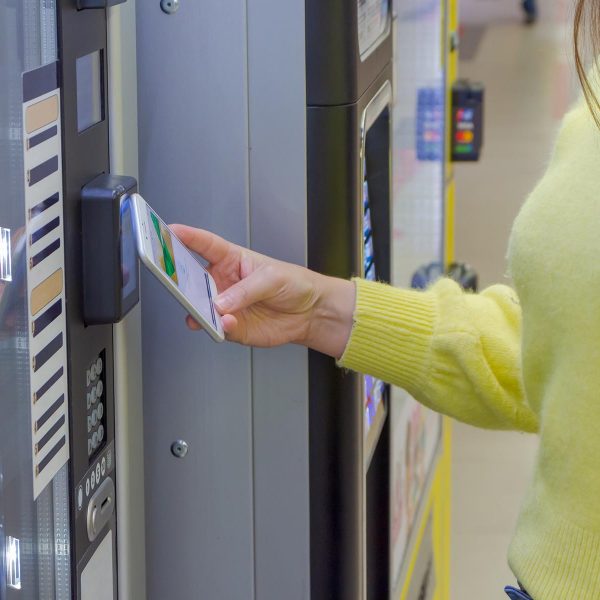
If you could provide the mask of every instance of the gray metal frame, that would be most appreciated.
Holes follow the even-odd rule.
[[[183,310],[149,274],[142,274],[143,372],[146,523],[147,599],[207,597],[245,600],[254,597],[254,529],[252,363],[251,350],[230,344],[214,344],[207,335],[186,330]],[[137,2],[138,103],[140,192],[167,222],[181,222],[208,228],[239,244],[250,244],[246,1],[186,2],[171,16],[160,11],[159,3]],[[189,442],[189,451],[184,459],[174,457],[169,447],[179,439]]]

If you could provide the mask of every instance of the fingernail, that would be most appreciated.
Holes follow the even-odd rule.
[[[223,295],[219,295],[214,301],[218,308],[223,311],[228,309],[232,304],[232,300],[231,296],[225,294]]]

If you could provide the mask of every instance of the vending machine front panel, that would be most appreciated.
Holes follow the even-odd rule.
[[[62,239],[60,105],[56,84],[57,31],[56,8],[45,1],[30,1],[0,5],[0,37],[5,55],[0,73],[0,178],[3,183],[3,199],[0,203],[0,228],[2,232],[0,286],[0,596],[1,600],[71,599],[71,555],[68,464],[69,452],[64,292],[61,271],[64,261]]]

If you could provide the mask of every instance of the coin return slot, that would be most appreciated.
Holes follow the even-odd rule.
[[[114,513],[115,486],[112,478],[108,477],[100,486],[89,502],[87,514],[87,522],[88,537],[91,543],[98,537],[102,530],[110,521]]]

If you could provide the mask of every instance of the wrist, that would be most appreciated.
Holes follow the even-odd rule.
[[[338,359],[342,356],[352,330],[356,296],[355,284],[351,281],[322,275],[314,273],[315,301],[309,320],[306,339],[303,343],[310,348]]]

